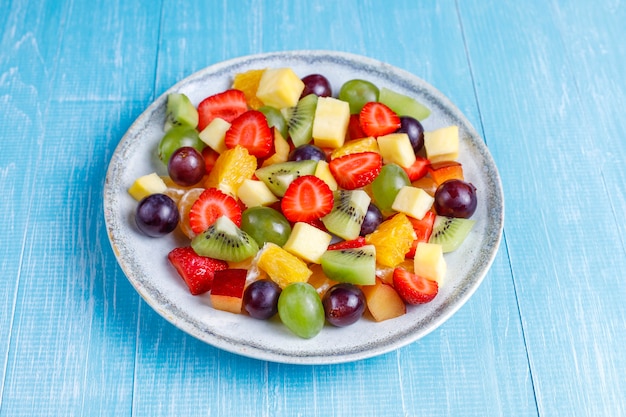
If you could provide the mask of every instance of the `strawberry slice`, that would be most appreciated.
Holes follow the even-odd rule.
[[[359,113],[350,115],[347,133],[348,140],[354,140],[363,138],[367,136],[363,131],[360,124],[359,117]]]
[[[205,162],[205,169],[207,174],[212,170],[220,154],[219,153],[208,146],[206,146],[202,151],[202,155]]]
[[[403,168],[407,174],[411,182],[415,181],[425,176],[429,172],[430,166],[430,162],[427,158],[417,156],[415,162],[411,166],[406,168],[404,166]]]
[[[332,191],[324,181],[313,175],[304,175],[291,182],[286,191],[281,201],[281,208],[284,216],[291,222],[311,222],[327,214],[332,210],[334,199]]]
[[[411,305],[427,303],[434,299],[438,292],[438,285],[437,281],[427,279],[401,268],[395,268],[393,272],[393,283],[394,287],[402,299],[408,304],[413,304]]]
[[[264,114],[256,110],[248,110],[237,117],[232,123],[225,136],[225,144],[229,149],[239,145],[247,149],[250,154],[260,158],[265,158],[273,152],[274,136],[270,127]]]
[[[392,133],[399,129],[401,125],[400,117],[391,109],[382,103],[378,102],[368,102],[363,107],[359,115],[359,122],[364,133],[368,136],[372,136],[376,137]]]
[[[178,247],[169,252],[168,259],[172,265],[183,279],[190,290],[191,294],[196,295],[208,292],[212,286],[215,271],[227,269],[229,264],[224,261],[198,255],[191,247]]]
[[[218,218],[224,215],[230,218],[237,226],[241,226],[242,214],[242,209],[235,199],[216,188],[209,188],[202,192],[196,201],[192,206],[189,213],[189,220],[192,231],[197,234],[200,234],[213,224]]]
[[[407,217],[412,224],[412,225],[417,237],[413,242],[412,246],[406,254],[406,258],[413,259],[415,254],[416,249],[419,242],[428,242],[433,230],[434,223],[436,216],[433,211],[428,211],[422,219],[420,220],[411,217]]]
[[[241,114],[248,110],[246,99],[243,91],[231,89],[205,98],[198,106],[199,119],[197,128],[201,132],[214,119],[218,117],[225,120],[230,123]]]
[[[338,250],[358,248],[366,245],[367,243],[364,236],[360,236],[354,239],[348,240],[335,243],[328,246],[327,250]]]
[[[382,166],[382,159],[381,155],[375,152],[363,152],[350,154],[333,159],[329,164],[330,171],[340,187],[347,190],[351,190],[362,187],[370,183],[377,177],[381,170]]]

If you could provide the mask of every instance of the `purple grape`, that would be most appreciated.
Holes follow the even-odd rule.
[[[300,97],[304,97],[310,94],[315,94],[320,97],[328,97],[332,95],[332,89],[330,83],[327,78],[322,75],[318,74],[311,74],[301,79],[305,83],[305,87]]]
[[[383,220],[383,216],[380,210],[377,206],[372,203],[370,203],[367,211],[365,215],[364,220],[361,226],[360,235],[364,236],[371,233],[376,230]]]
[[[344,327],[353,324],[361,318],[364,312],[366,304],[365,296],[360,288],[352,284],[344,283],[333,285],[324,295],[322,302],[324,308],[326,319],[330,324],[339,327]]]
[[[326,161],[326,154],[320,147],[310,144],[305,144],[299,146],[290,152],[289,157],[289,161],[314,160],[318,161],[322,160]]]
[[[175,151],[171,156],[168,163],[168,173],[170,177],[176,184],[187,187],[195,185],[202,180],[206,172],[206,166],[202,154],[192,147],[181,147]]]
[[[179,212],[176,203],[169,196],[162,194],[153,194],[140,201],[136,211],[136,224],[141,231],[148,236],[153,237],[158,237],[166,235],[170,233],[177,227],[179,220]]]
[[[278,310],[278,300],[282,289],[273,281],[267,279],[263,279],[251,283],[245,290],[243,298],[243,304],[244,308],[251,317],[264,320],[270,318],[276,314]]]
[[[434,204],[435,210],[439,215],[458,218],[468,218],[472,216],[476,209],[477,203],[476,189],[474,185],[458,179],[452,179],[445,182],[438,187],[434,195],[435,200]]]
[[[410,140],[415,153],[419,152],[423,148],[424,144],[424,129],[421,123],[416,119],[409,116],[400,116],[401,127],[396,131],[399,133],[406,133]]]

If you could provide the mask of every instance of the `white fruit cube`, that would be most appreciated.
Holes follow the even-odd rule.
[[[333,191],[338,190],[338,184],[336,180],[332,174],[329,168],[329,163],[326,161],[320,160],[322,161],[318,161],[314,175],[323,180],[329,187]]]
[[[408,135],[405,133],[394,133],[382,136],[377,138],[379,150],[385,164],[394,163],[404,168],[408,168],[415,163],[416,157]]]
[[[447,268],[441,245],[432,243],[419,242],[417,246],[414,258],[414,272],[418,275],[436,281],[441,286],[444,280]]]
[[[159,177],[156,173],[152,173],[138,178],[135,181],[128,190],[129,194],[136,200],[139,201],[148,196],[152,194],[162,193],[167,190],[167,186],[161,177]]]
[[[458,126],[453,125],[424,133],[424,144],[426,155],[430,162],[449,161],[455,160],[458,158],[459,150],[459,131]]]
[[[421,220],[431,208],[435,199],[424,190],[420,188],[412,186],[404,186],[399,191],[392,204],[392,210],[405,214],[416,219]]]
[[[261,76],[256,94],[257,98],[261,100],[266,105],[281,109],[287,107],[292,107],[296,105],[305,86],[299,77],[289,68],[275,68],[265,70]]]
[[[225,144],[225,136],[227,131],[231,125],[228,121],[220,118],[214,118],[199,134],[199,136],[202,141],[214,150],[220,154],[226,150],[227,148]]]
[[[321,261],[321,256],[327,249],[332,239],[331,235],[315,227],[303,222],[298,222],[293,225],[292,231],[288,239],[283,248],[289,252],[308,262],[319,264]]]
[[[319,97],[317,103],[313,124],[312,133],[314,145],[325,148],[337,148],[343,145],[348,127],[350,116],[350,109],[348,103],[332,97]]]
[[[237,196],[247,207],[266,206],[270,205],[278,201],[278,199],[271,191],[264,182],[257,180],[245,179],[237,191]]]

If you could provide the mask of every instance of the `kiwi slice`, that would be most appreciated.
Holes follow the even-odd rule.
[[[359,189],[355,190],[338,190],[334,192],[334,203],[333,208],[330,213],[320,219],[327,229],[332,233],[346,240],[354,239],[359,236],[360,230],[369,206],[371,199],[365,191]]]
[[[284,117],[281,111],[274,107],[270,106],[261,106],[258,110],[262,112],[265,116],[267,120],[269,127],[276,127],[282,136],[283,138],[287,138],[288,132],[288,127],[287,122]]]
[[[360,285],[374,285],[376,276],[376,253],[374,245],[366,245],[361,247],[339,250],[329,250],[324,253],[321,258],[321,266],[325,275],[332,280]]]
[[[242,261],[256,254],[259,249],[258,245],[255,240],[242,230],[231,220],[226,216],[221,216],[206,230],[192,239],[191,246],[198,255],[204,256],[231,262],[237,262]]]
[[[429,239],[429,243],[436,243],[441,245],[444,253],[451,252],[457,249],[465,239],[471,230],[475,223],[475,220],[460,218],[447,217],[437,215],[433,226],[433,230]]]
[[[312,140],[312,131],[315,112],[317,104],[318,96],[314,94],[310,94],[300,99],[295,107],[287,108],[283,109],[282,113],[287,121],[289,135],[295,147],[308,143]]]
[[[290,183],[295,179],[301,176],[308,175],[313,175],[317,166],[317,161],[313,160],[303,160],[301,161],[289,161],[270,165],[257,169],[255,173],[256,177],[263,181],[276,196],[282,197]]]
[[[166,112],[164,128],[164,132],[175,126],[187,126],[192,128],[196,128],[198,121],[198,113],[196,108],[187,96],[181,93],[170,93],[167,97]]]
[[[400,116],[409,116],[421,121],[427,118],[430,114],[430,109],[410,96],[405,95],[388,89],[384,87],[380,89],[379,97],[379,101],[387,106]]]

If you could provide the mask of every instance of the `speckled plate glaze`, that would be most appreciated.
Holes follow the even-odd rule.
[[[463,115],[447,98],[426,82],[407,72],[375,60],[351,54],[326,51],[290,51],[249,56],[231,60],[211,66],[192,75],[173,86],[148,107],[132,125],[115,150],[108,169],[104,190],[104,213],[111,245],[122,269],[136,290],[150,306],[172,324],[193,336],[218,348],[249,357],[277,362],[299,364],[329,364],[359,360],[388,352],[420,339],[438,327],[454,314],[473,294],[490,268],[499,246],[502,234],[504,213],[503,194],[498,171],[484,142]],[[327,324],[318,336],[307,340],[296,337],[277,319],[262,321],[213,309],[207,296],[192,296],[167,260],[167,253],[176,246],[188,244],[188,240],[180,233],[157,239],[145,237],[135,228],[134,213],[137,204],[126,191],[137,177],[153,172],[166,175],[166,168],[156,157],[156,148],[161,137],[167,93],[183,92],[196,104],[209,95],[225,90],[230,86],[234,74],[252,69],[290,67],[300,76],[318,72],[328,76],[335,91],[348,79],[361,78],[416,98],[429,107],[433,113],[423,123],[426,131],[454,124],[460,126],[460,158],[467,179],[477,187],[479,204],[473,217],[477,222],[467,240],[456,252],[446,255],[448,267],[447,280],[432,303],[408,308],[407,315],[380,323],[365,318],[351,326],[338,329]]]

